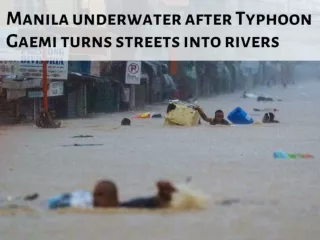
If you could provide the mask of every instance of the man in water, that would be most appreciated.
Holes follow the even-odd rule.
[[[169,207],[170,203],[171,202],[173,193],[177,191],[177,189],[173,186],[171,182],[167,181],[158,181],[156,185],[157,185],[158,192],[157,195],[149,197],[143,197],[137,198],[121,203],[120,204],[121,207],[130,208],[145,208],[152,209],[161,208],[165,208]]]
[[[274,99],[270,97],[258,96],[257,101],[259,102],[264,101],[269,102],[274,101]]]
[[[123,118],[121,122],[121,126],[130,126],[131,124],[131,123],[130,119],[126,118]]]
[[[103,180],[98,182],[95,186],[92,195],[90,192],[80,191],[60,195],[49,200],[49,209],[55,209],[69,207],[78,207],[87,208],[91,207],[98,208],[114,208],[118,207],[129,208],[146,208],[150,209],[163,208],[168,207],[172,198],[172,194],[177,191],[175,187],[168,181],[158,181],[157,184],[158,193],[154,196],[137,198],[121,203],[119,202],[118,195],[118,191],[117,187],[114,182],[107,180]]]
[[[222,110],[218,110],[215,112],[215,116],[214,118],[210,118],[206,116],[206,115],[200,107],[194,107],[195,110],[197,110],[203,120],[210,123],[210,125],[230,125],[230,123],[226,120],[224,118],[224,112]]]
[[[265,113],[265,114],[262,121],[264,123],[279,123],[279,121],[275,120],[275,115],[271,112],[267,113]]]
[[[93,200],[93,207],[98,208],[107,208],[118,207],[119,203],[118,196],[118,191],[117,187],[114,182],[107,180],[103,180],[98,182],[95,186],[92,194]]]

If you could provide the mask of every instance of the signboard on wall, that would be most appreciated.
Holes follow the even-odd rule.
[[[123,90],[123,94],[122,98],[123,102],[130,102],[130,88],[124,88]]]
[[[16,73],[17,62],[7,61],[0,61],[0,76],[13,75]]]
[[[140,84],[141,80],[141,61],[127,61],[126,67],[126,71],[125,82],[127,84]]]
[[[27,61],[22,61],[17,65],[19,65],[18,70],[19,68],[19,76],[20,74],[24,77],[29,78],[42,78],[43,74],[43,70],[42,61],[29,61],[25,60]],[[67,80],[68,76],[68,62],[66,61],[48,61],[48,78],[51,79]],[[28,53],[30,52],[29,50]]]
[[[27,96],[26,95],[26,89],[7,89],[7,100],[19,99],[19,98]]]
[[[51,82],[49,85],[48,93],[48,97],[62,96],[64,93],[64,82],[60,81],[62,82]],[[39,90],[41,91],[29,91],[28,93],[28,97],[31,98],[42,98],[43,96],[43,91]]]
[[[100,77],[101,73],[100,75],[100,62],[96,61],[92,61],[91,64],[90,75],[96,76]]]
[[[64,83],[62,82],[52,82],[51,84],[50,82],[49,88],[49,92],[50,96],[62,96],[64,93]]]
[[[43,74],[43,66],[42,62],[43,56],[43,49],[29,49],[27,50],[21,50],[20,54],[21,60],[18,65],[18,75],[22,75],[23,77],[30,78],[42,78]],[[57,44],[61,44],[61,47],[51,48],[46,48],[46,52],[48,59],[52,59],[51,61],[47,61],[48,63],[48,79],[52,79],[67,80],[68,76],[68,61],[63,61],[68,58],[69,53],[68,49],[62,47],[62,42],[60,43],[58,42]]]

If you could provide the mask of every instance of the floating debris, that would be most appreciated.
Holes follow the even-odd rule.
[[[78,135],[76,136],[71,137],[73,138],[93,138],[93,136],[91,135]]]
[[[39,194],[37,193],[33,193],[35,194],[31,194],[24,197],[24,200],[27,201],[31,201],[36,200],[39,196]]]
[[[275,108],[266,108],[260,109],[254,108],[253,111],[258,112],[278,112],[279,110]]]
[[[219,205],[228,206],[233,204],[240,203],[240,199],[225,199],[227,200],[223,200],[217,203]]]
[[[190,176],[189,175],[186,179],[186,183],[190,183],[192,181],[192,177]]]
[[[289,153],[279,150],[277,151],[275,151],[273,155],[275,159],[307,159],[314,158],[314,156],[310,154],[296,153]]]
[[[105,144],[68,144],[66,145],[61,145],[64,147],[75,147],[90,146],[102,146]]]

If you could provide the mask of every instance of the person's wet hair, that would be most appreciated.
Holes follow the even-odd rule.
[[[221,110],[217,110],[215,113],[215,114],[222,113],[223,115],[223,111]]]
[[[176,192],[177,190],[172,184],[172,183],[168,181],[165,181],[161,180],[163,181],[158,181],[156,185],[157,185],[158,191],[158,199],[159,197],[161,201],[167,202],[171,201],[172,197],[172,193]]]
[[[100,180],[95,186],[93,193],[93,206],[96,207],[104,208],[109,207],[117,207],[119,203],[118,196],[118,190],[116,185],[113,181],[107,180]]]
[[[274,114],[270,112],[269,115],[270,122],[273,122],[275,117],[275,115]]]
[[[269,122],[270,120],[269,114],[267,113],[265,113],[262,121],[265,122]]]
[[[279,121],[275,120],[275,115],[271,112],[267,113],[265,113],[262,121],[264,123],[279,123]]]
[[[275,120],[275,115],[271,112],[267,113],[266,113],[263,119],[263,123],[281,123],[277,120]]]
[[[131,124],[131,123],[130,119],[126,118],[124,118],[123,120],[122,118],[121,125],[124,126],[130,126]]]

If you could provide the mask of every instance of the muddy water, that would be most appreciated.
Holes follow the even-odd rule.
[[[278,88],[262,90],[273,95],[282,95],[283,102],[267,103],[261,104],[251,100],[240,99],[238,93],[200,101],[206,112],[211,113],[220,107],[226,112],[239,105],[251,112],[251,108],[274,107],[281,109],[277,116],[282,124],[262,126],[211,127],[205,124],[192,128],[163,128],[161,119],[134,121],[131,128],[114,128],[126,114],[107,115],[92,119],[67,121],[65,128],[54,130],[41,130],[26,126],[0,129],[0,198],[38,192],[41,196],[40,201],[30,204],[31,210],[11,210],[0,215],[0,229],[1,239],[110,239],[115,240],[126,239],[139,240],[143,238],[156,240],[165,239],[243,239],[247,240],[278,239],[298,240],[319,238],[320,210],[319,162],[320,150],[320,92],[320,83],[306,83],[299,86],[292,86],[285,90]],[[42,210],[43,200],[58,193],[81,188],[90,190],[96,180],[102,178],[112,178],[118,182],[122,199],[154,193],[154,180],[161,178],[168,178],[181,183],[191,176],[192,184],[212,196],[212,200],[206,210],[197,212],[172,213],[164,212],[151,214],[145,213],[87,213],[71,212],[62,214]],[[271,153],[278,148],[293,152],[313,153],[317,158],[309,160],[274,160]],[[105,146],[89,147],[61,147],[62,144],[76,143],[101,143]],[[241,199],[240,203],[224,206],[214,204],[225,198],[236,198]],[[81,134],[95,136],[87,139],[73,139],[69,137]],[[165,107],[155,107],[155,110],[164,110]],[[255,116],[258,120],[263,117]]]

